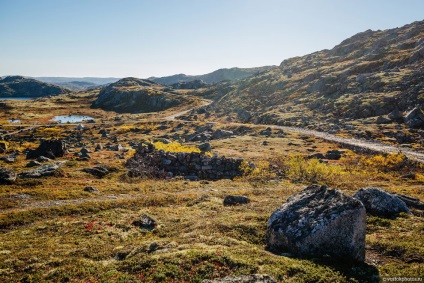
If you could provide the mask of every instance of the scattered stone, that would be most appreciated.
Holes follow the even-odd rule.
[[[150,230],[154,229],[157,225],[156,221],[150,217],[146,215],[141,215],[140,218],[140,220],[135,220],[133,223],[133,225],[137,226],[144,229]]]
[[[38,156],[43,156],[47,157],[51,159],[55,159],[57,157],[61,157],[65,154],[66,150],[66,145],[63,141],[55,139],[51,139],[53,140],[42,140],[39,147],[37,149],[33,150],[29,150],[26,157],[28,159],[34,159],[40,157]]]
[[[272,277],[268,275],[256,274],[254,275],[250,275],[232,276],[228,276],[221,279],[208,280],[204,280],[200,283],[277,283],[277,281]]]
[[[423,125],[424,125],[424,115],[422,112],[420,107],[418,106],[417,106],[409,112],[404,116],[404,121],[408,126],[412,128],[419,127]]]
[[[124,149],[121,144],[117,144],[119,145],[110,146],[109,150],[110,149],[112,151],[122,151]]]
[[[14,183],[17,177],[17,175],[14,170],[9,168],[3,167],[0,166],[0,184],[10,184]]]
[[[248,197],[244,196],[237,196],[229,195],[225,197],[223,203],[226,206],[232,206],[237,205],[246,204],[250,203],[250,199]]]
[[[84,168],[83,171],[91,174],[99,178],[102,178],[110,173],[106,168],[100,167],[94,167],[92,168]]]
[[[8,147],[8,143],[4,141],[0,141],[0,153],[5,153],[7,151]]]
[[[50,162],[52,160],[44,156],[39,156],[37,159],[38,162],[42,163],[46,162]]]
[[[235,134],[231,131],[224,130],[220,129],[216,130],[212,133],[212,138],[215,139],[219,139],[228,138],[234,135]]]
[[[326,155],[325,153],[325,158],[331,160],[339,160],[341,158],[342,154],[339,150],[329,150],[331,151],[327,151]]]
[[[422,202],[417,198],[413,198],[413,197],[401,194],[396,194],[397,197],[401,200],[410,208],[418,209],[420,210],[424,210],[424,203]]]
[[[267,244],[270,250],[288,252],[298,256],[307,256],[322,257],[327,255],[347,260],[364,261],[365,257],[365,237],[366,215],[365,209],[362,203],[356,199],[348,196],[335,189],[330,189],[325,186],[315,185],[311,185],[300,192],[288,198],[286,203],[279,209],[273,212],[267,223]]]
[[[388,114],[388,118],[393,121],[397,121],[402,119],[402,115],[401,111],[397,108],[396,107],[393,111]]]
[[[48,176],[63,176],[64,174],[60,167],[61,167],[61,163],[58,163],[54,164],[45,164],[39,167],[38,167],[31,171],[26,171],[18,175],[22,178],[38,178]]]
[[[80,150],[80,159],[91,159],[91,156],[89,154],[90,151],[88,150],[84,147]]]
[[[95,148],[95,152],[98,152],[103,150],[103,146],[101,144],[97,144]]]
[[[43,165],[39,162],[34,160],[32,160],[25,166],[28,167],[33,167],[40,166]]]
[[[211,151],[211,144],[209,143],[204,143],[198,146],[198,148],[203,152],[207,152]]]
[[[16,156],[12,155],[8,156],[4,156],[0,158],[0,159],[6,163],[10,163],[8,164],[16,162]]]
[[[77,128],[75,129],[80,131],[85,129],[85,126],[82,124],[80,124],[76,127]]]
[[[363,188],[358,191],[353,197],[361,201],[364,205],[366,209],[367,214],[388,218],[395,217],[401,212],[404,212],[410,214],[410,212],[404,201],[403,201],[396,196],[383,190],[378,188]]]
[[[94,193],[101,192],[95,188],[91,186],[86,186],[84,189],[84,191],[89,192],[94,192],[92,193],[96,192]]]
[[[103,135],[102,136],[102,138],[107,138],[109,133],[107,130],[103,129],[99,131],[99,134]]]
[[[379,124],[387,124],[392,122],[392,120],[384,117],[382,116],[378,116],[376,120],[376,123]]]

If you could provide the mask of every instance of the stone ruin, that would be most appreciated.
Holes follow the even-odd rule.
[[[127,161],[127,166],[130,176],[166,177],[181,176],[191,180],[208,180],[231,179],[243,175],[240,166],[244,159],[236,158],[231,158],[219,157],[216,155],[211,156],[202,152],[178,153],[166,152],[162,150],[157,150],[152,143],[142,143],[138,148],[135,155]]]

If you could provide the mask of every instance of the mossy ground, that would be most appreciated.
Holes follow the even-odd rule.
[[[314,152],[325,152],[339,147],[321,140],[290,133],[280,134],[275,133],[268,137],[260,135],[261,128],[253,128],[251,133],[228,139],[212,141],[212,152],[229,157],[242,157],[246,160],[256,162],[262,161],[287,167],[285,178],[268,180],[245,177],[234,180],[189,182],[181,179],[167,180],[141,180],[127,177],[124,162],[134,151],[123,152],[125,159],[119,159],[113,151],[92,152],[90,161],[80,161],[71,153],[60,159],[66,161],[62,168],[65,175],[38,179],[19,179],[15,185],[0,185],[0,282],[200,282],[204,279],[217,278],[232,274],[267,273],[282,282],[377,282],[384,277],[422,277],[424,273],[424,223],[422,211],[413,211],[414,215],[402,215],[395,219],[367,218],[367,261],[362,264],[336,262],[331,259],[310,259],[294,258],[273,254],[265,249],[265,234],[267,218],[289,197],[313,181],[339,188],[351,196],[359,187],[374,186],[424,199],[423,183],[421,179],[402,179],[403,175],[410,172],[422,173],[421,167],[400,166],[396,171],[374,170],[372,165],[361,162],[362,156],[352,153],[340,161],[331,161],[327,164],[311,163],[299,157]],[[116,123],[112,114],[99,112],[106,122],[100,125],[119,138],[121,144],[128,147],[128,142],[144,139],[153,140],[169,135],[192,133],[201,123],[187,123],[181,130],[170,132],[179,122],[158,122],[119,115],[123,120]],[[229,194],[246,195],[252,200],[248,205],[229,207],[222,204],[224,197]],[[144,213],[158,221],[157,227],[150,231],[132,225]],[[82,171],[83,167],[106,166],[112,173],[100,179]],[[96,143],[105,143],[98,131],[98,124],[86,124],[91,130],[94,143],[89,143],[88,148],[93,150]],[[27,170],[25,156],[20,155],[14,164],[0,164],[20,172]],[[64,138],[74,131],[75,125],[59,125],[55,135]],[[19,143],[11,142],[9,147],[22,150],[36,147],[38,142]],[[8,119],[13,114],[23,110],[26,104],[19,104],[1,119]],[[68,105],[75,107],[90,95],[81,95]],[[35,122],[45,125],[43,111],[32,109],[41,118]],[[65,113],[52,103],[50,112],[59,115]],[[94,186],[100,193],[90,193],[83,190],[85,186]],[[89,103],[85,103],[79,112],[89,114]],[[48,135],[42,126],[34,135]],[[160,131],[157,126],[165,123],[169,128]],[[215,126],[233,129],[231,125],[219,124]],[[82,148],[72,144],[73,151],[77,152]],[[308,165],[301,168],[300,163]]]

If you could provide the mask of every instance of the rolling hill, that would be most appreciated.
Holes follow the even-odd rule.
[[[36,97],[51,96],[68,93],[71,91],[55,85],[49,84],[33,79],[27,78],[20,76],[9,76],[2,79],[0,77],[0,97]]]
[[[423,127],[424,120],[419,106],[424,105],[424,20],[393,29],[373,31],[369,30],[357,34],[345,40],[330,50],[323,50],[307,55],[284,60],[279,67],[239,81],[218,84],[198,94],[216,100],[209,108],[218,117],[231,117],[238,121],[296,126],[320,125],[342,120],[365,120],[385,122],[400,120],[410,111],[415,108],[415,112],[422,121],[414,126]]]

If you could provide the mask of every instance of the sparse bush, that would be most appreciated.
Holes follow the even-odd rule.
[[[404,154],[400,153],[391,153],[393,154],[383,155],[377,155],[369,157],[363,157],[361,160],[361,164],[365,166],[370,168],[375,169],[379,172],[385,172],[401,170],[403,168],[407,165],[407,158]]]
[[[270,162],[262,161],[258,162],[256,165],[254,164],[243,161],[241,165],[240,164],[240,169],[242,173],[242,176],[235,179],[252,182],[265,182],[278,177],[275,171],[269,163]]]
[[[159,141],[153,143],[154,147],[158,150],[164,150],[165,152],[182,153],[201,152],[200,148],[183,145],[178,142],[164,143]]]

